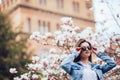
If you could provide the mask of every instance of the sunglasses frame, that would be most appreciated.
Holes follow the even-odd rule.
[[[82,52],[83,51],[90,50],[93,48],[90,46],[83,46],[85,47],[81,47]]]

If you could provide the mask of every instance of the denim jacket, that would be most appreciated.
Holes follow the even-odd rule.
[[[76,52],[72,52],[72,54],[71,54],[64,60],[63,61],[60,66],[61,66],[61,68],[65,70],[69,75],[70,73],[71,79],[72,80],[82,80],[84,67],[83,66],[80,62],[76,62],[76,63],[72,61],[78,56],[78,53]],[[97,57],[98,57],[107,63],[105,65],[101,65],[97,64],[89,63],[91,65],[91,69],[95,71],[97,75],[98,79],[99,80],[104,80],[103,74],[110,70],[114,67],[116,66],[116,64],[110,57],[105,54],[101,52],[100,51],[97,55]]]

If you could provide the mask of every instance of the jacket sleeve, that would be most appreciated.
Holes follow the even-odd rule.
[[[107,63],[102,66],[101,67],[102,72],[105,73],[110,70],[114,67],[116,66],[116,65],[115,61],[110,58],[107,54],[100,52],[96,55],[99,57],[99,58],[106,62]]]
[[[74,51],[74,52],[71,53],[73,54],[68,55],[68,57],[62,61],[62,64],[61,62],[60,67],[66,71],[67,73],[71,74],[71,67],[73,63],[73,61],[78,55],[78,53]]]

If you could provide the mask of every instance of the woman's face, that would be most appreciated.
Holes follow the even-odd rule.
[[[88,58],[91,54],[91,47],[87,42],[83,42],[85,43],[82,43],[80,47],[81,47],[81,57],[84,58]]]

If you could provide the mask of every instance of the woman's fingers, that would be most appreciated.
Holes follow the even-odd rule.
[[[98,50],[97,47],[92,47],[92,49],[93,53],[97,54]]]
[[[80,49],[80,47],[76,47],[76,51],[79,51]]]
[[[93,50],[97,51],[97,48],[96,47],[92,47]]]
[[[81,48],[80,47],[76,47],[76,51],[80,51]]]

